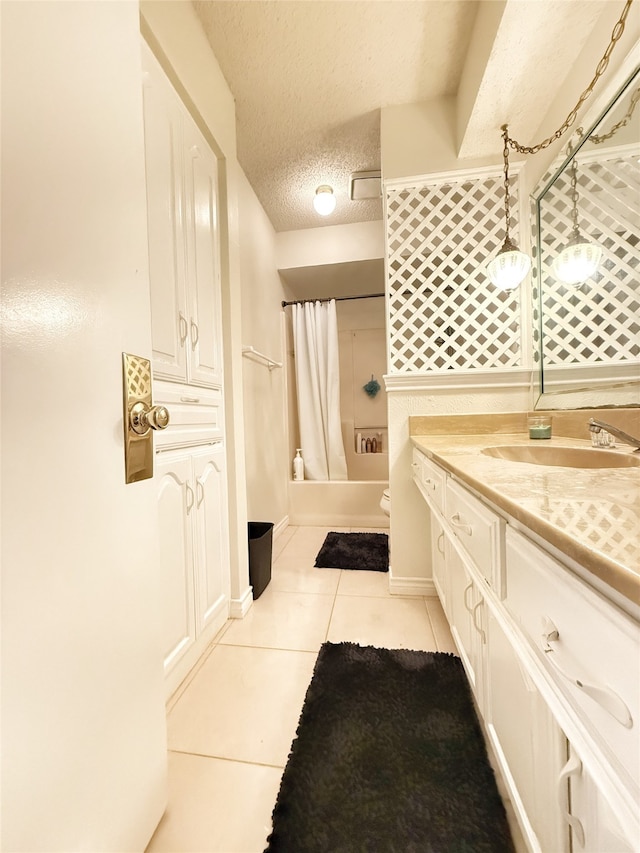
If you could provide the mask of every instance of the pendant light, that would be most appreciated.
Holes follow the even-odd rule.
[[[553,262],[553,269],[558,280],[565,284],[574,285],[579,285],[596,272],[602,257],[602,247],[596,243],[592,243],[579,232],[578,220],[577,163],[574,155],[571,166],[572,233],[571,237],[564,248]]]
[[[489,263],[487,269],[492,282],[496,287],[506,290],[514,289],[523,281],[531,266],[531,258],[520,250],[509,238],[509,197],[508,156],[510,147],[522,154],[535,154],[560,139],[574,123],[580,109],[592,93],[598,81],[608,66],[611,55],[617,43],[623,35],[628,14],[634,0],[626,0],[621,16],[612,31],[609,43],[596,68],[593,78],[561,125],[551,136],[533,146],[524,146],[508,135],[508,128],[506,124],[502,126],[504,171],[505,181],[505,241],[500,251]],[[580,273],[574,271],[573,275],[581,275],[587,264],[592,265],[596,254],[598,258],[593,269],[596,269],[602,253],[600,248],[584,240],[576,229],[572,238],[561,254],[572,260],[579,258]],[[577,235],[579,242],[574,242]],[[586,244],[589,249],[582,248]]]
[[[320,185],[317,189],[313,201],[313,205],[317,213],[324,216],[329,215],[332,213],[336,206],[336,199],[333,193],[332,187],[328,185]]]
[[[503,153],[505,212],[505,239],[502,247],[499,252],[488,265],[487,269],[492,283],[500,290],[512,290],[519,286],[529,272],[531,265],[531,260],[528,255],[519,250],[518,246],[510,239],[510,218],[509,169],[508,156],[509,152],[508,141],[508,125],[502,125],[504,144]]]

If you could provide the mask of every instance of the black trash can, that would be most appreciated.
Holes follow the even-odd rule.
[[[253,599],[256,600],[262,593],[270,581],[271,577],[272,547],[272,537],[274,524],[266,522],[248,522],[249,569],[250,581],[253,588]]]

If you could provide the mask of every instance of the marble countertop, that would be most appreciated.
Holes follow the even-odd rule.
[[[636,605],[640,603],[640,467],[608,469],[584,469],[546,466],[498,459],[482,454],[484,448],[501,445],[536,445],[591,448],[590,441],[561,437],[541,441],[529,439],[527,434],[446,435],[436,434],[411,436],[412,443],[433,460],[581,566],[589,573]],[[627,454],[633,452],[631,448],[620,446],[614,452]]]

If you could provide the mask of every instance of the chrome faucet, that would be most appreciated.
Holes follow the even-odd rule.
[[[610,424],[591,418],[589,421],[589,429],[591,433],[599,434],[603,429],[624,443],[634,447],[636,451],[640,451],[640,438],[635,438],[624,432],[618,428]]]

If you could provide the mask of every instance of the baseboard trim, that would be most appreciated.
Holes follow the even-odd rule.
[[[240,599],[231,599],[229,614],[230,618],[241,619],[247,614],[253,603],[252,587],[248,586]]]
[[[394,577],[390,566],[389,591],[392,595],[429,597],[437,597],[437,592],[433,580],[429,578],[405,577]]]
[[[290,523],[288,515],[285,515],[278,523],[274,525],[273,534],[273,538],[277,537],[286,530]]]
[[[297,513],[295,511],[291,514],[289,523],[295,526],[311,526],[365,528],[389,528],[389,517],[382,513],[374,515],[356,515],[349,513],[340,514],[332,513]]]

